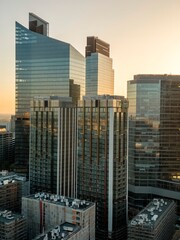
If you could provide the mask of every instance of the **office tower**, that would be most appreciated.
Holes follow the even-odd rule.
[[[129,102],[129,134],[128,159],[129,165],[128,169],[129,177],[129,206],[142,208],[146,204],[155,196],[160,196],[170,198],[179,202],[180,198],[180,163],[179,159],[180,153],[180,134],[179,130],[180,122],[180,89],[180,75],[152,75],[138,75],[134,76],[134,80],[129,81],[127,87],[127,94]],[[178,202],[178,207],[180,206]]]
[[[175,205],[174,201],[165,199],[153,199],[153,201],[148,204],[142,211],[129,222],[128,229],[128,239],[131,240],[137,240],[141,239],[146,240],[171,240],[175,229],[176,214],[175,209]]]
[[[63,196],[44,193],[37,193],[37,194],[22,198],[22,210],[23,214],[27,220],[28,232],[29,239],[35,238],[38,234],[46,232],[50,229],[65,223],[69,223],[74,225],[73,230],[78,226],[84,231],[85,237],[81,239],[84,240],[88,239],[91,240],[95,240],[95,204],[84,200],[82,201],[77,199],[67,198]]]
[[[63,195],[70,197],[76,197],[76,170],[77,148],[77,128],[76,126],[77,110],[76,106],[71,97],[50,97],[48,98],[36,98],[31,101],[30,147],[30,183],[31,193],[35,193],[41,191]]]
[[[13,133],[7,130],[5,125],[0,125],[0,171],[3,170],[9,170],[11,165],[14,161],[14,140]]]
[[[112,60],[109,56],[110,48],[109,44],[101,40],[96,37],[87,37],[86,56],[86,96],[91,96],[107,94],[108,95],[113,95],[114,93],[114,71],[112,67]]]
[[[29,150],[29,130],[30,118],[29,114],[30,110],[30,101],[33,97],[38,96],[46,97],[56,95],[54,96],[72,97],[74,102],[80,99],[85,93],[85,59],[74,47],[67,43],[48,37],[48,23],[30,12],[29,24],[30,30],[16,22],[16,122],[15,126],[16,138],[15,159],[16,163],[16,171],[27,173],[28,172]]]
[[[123,97],[117,96],[105,96],[89,97],[85,97],[83,101],[79,101],[78,110],[78,179],[77,184],[78,198],[96,202],[96,240],[109,239],[126,239],[126,218],[127,176],[127,152],[126,148],[127,126],[127,121],[128,101]]]
[[[0,239],[5,240],[5,239],[12,240],[25,240],[27,239],[26,226],[26,222],[25,218],[21,215],[16,213],[17,214],[10,212],[12,211],[3,210],[5,211],[0,211]]]

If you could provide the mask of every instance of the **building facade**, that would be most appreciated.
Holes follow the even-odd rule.
[[[14,173],[5,171],[1,171],[3,172],[0,172],[0,209],[7,209],[16,212],[20,212],[21,210],[21,197],[24,195],[29,194],[28,188],[29,184],[24,177],[19,176]]]
[[[36,98],[31,101],[30,147],[30,185],[31,193],[35,193],[41,191],[73,197],[76,197],[76,181],[77,175],[76,170],[77,148],[77,109],[75,104],[70,97],[50,97],[48,98]]]
[[[29,239],[33,239],[38,235],[58,226],[65,223],[73,224],[74,225],[73,229],[79,227],[83,230],[85,235],[83,239],[95,240],[95,204],[84,200],[82,201],[77,199],[67,198],[63,196],[44,193],[37,193],[37,194],[22,198],[22,210],[23,214],[27,220],[28,232]]]
[[[107,239],[126,239],[126,216],[127,190],[126,186],[127,174],[127,153],[126,148],[127,126],[127,117],[128,105],[127,101],[124,97],[108,96],[99,96],[94,98],[86,97],[81,102],[80,100],[78,107],[78,179],[77,183],[78,197],[81,199],[85,199],[96,203],[96,240]]]
[[[8,131],[5,126],[1,125],[0,126],[0,171],[5,170],[9,170],[11,168],[11,164],[15,163],[14,162],[14,143],[15,145],[13,133]]]
[[[112,60],[109,56],[110,48],[109,44],[101,40],[96,37],[87,37],[86,56],[86,96],[93,96],[106,94],[111,95],[115,94],[114,93],[114,71],[112,67]]]
[[[180,93],[179,89],[180,85],[180,75],[136,75],[133,80],[128,82],[127,95],[129,102],[129,121],[128,160],[129,164],[128,168],[129,176],[129,200],[130,206],[135,206],[141,208],[151,200],[155,196],[160,196],[170,198],[179,202],[180,198],[180,178],[179,174],[180,170],[180,164],[179,160],[180,150],[180,136],[179,132],[180,118],[180,110],[179,106],[180,102]]]
[[[131,240],[141,240],[139,239],[148,240],[171,240],[175,231],[176,211],[176,206],[174,201],[165,199],[153,199],[153,201],[148,204],[142,211],[129,222],[128,229],[128,239]]]
[[[37,16],[33,14],[30,14],[29,23],[30,30],[16,22],[16,106],[16,125],[15,123],[16,141],[15,155],[16,165],[16,171],[27,173],[28,172],[29,150],[29,145],[30,105],[30,101],[33,97],[38,96],[46,97],[56,95],[54,96],[72,97],[74,102],[82,98],[85,93],[85,62],[84,58],[74,47],[67,43],[48,37],[48,23]]]

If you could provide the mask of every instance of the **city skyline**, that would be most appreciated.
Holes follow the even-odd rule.
[[[180,32],[178,25],[180,18],[180,2],[177,0],[159,0],[155,2],[147,0],[130,0],[122,1],[118,0],[108,1],[97,1],[93,0],[89,3],[78,0],[75,3],[71,0],[61,2],[54,0],[46,4],[41,1],[22,2],[18,0],[14,3],[9,0],[2,0],[0,4],[1,19],[0,23],[1,29],[1,44],[0,48],[1,56],[1,69],[0,74],[1,84],[0,113],[14,113],[15,109],[15,21],[21,22],[27,28],[27,17],[29,12],[33,12],[49,22],[50,26],[49,32],[49,36],[71,44],[85,56],[86,36],[97,36],[110,44],[110,56],[113,60],[113,66],[115,73],[115,94],[126,95],[126,81],[132,79],[133,75],[141,73],[172,74],[180,74],[180,71],[177,63],[179,59],[180,53],[179,43],[180,37]]]

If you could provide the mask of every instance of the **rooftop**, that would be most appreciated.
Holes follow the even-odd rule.
[[[88,201],[76,199],[70,198],[66,198],[68,197],[52,194],[41,192],[42,193],[38,193],[25,197],[26,198],[35,199],[33,200],[41,201],[39,200],[54,204],[58,205],[63,206],[69,207],[74,209],[85,210],[94,205],[94,203]]]
[[[130,226],[135,226],[151,228],[155,228],[155,226],[159,224],[162,218],[162,217],[170,207],[174,205],[174,201],[166,199],[153,199],[153,201],[148,204],[143,210],[130,221]]]
[[[8,210],[3,210],[5,211],[0,211],[0,223],[3,223],[8,224],[14,221],[15,220],[19,220],[23,218],[24,218],[23,215],[12,213],[12,212]]]
[[[26,177],[19,176],[13,172],[9,172],[5,170],[4,170],[0,172],[0,186],[5,185],[11,183],[13,183],[19,181],[26,181]]]
[[[33,239],[36,240],[44,240],[61,239],[65,240],[68,239],[70,237],[72,237],[72,235],[78,232],[81,228],[79,226],[69,223],[65,222],[67,223],[60,224],[62,225],[57,226],[49,231],[36,237],[36,238]]]

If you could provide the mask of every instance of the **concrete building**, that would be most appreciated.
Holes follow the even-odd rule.
[[[40,191],[52,193],[69,197],[76,197],[76,181],[77,175],[76,171],[77,151],[77,110],[76,106],[73,102],[71,97],[50,97],[48,98],[36,98],[31,101],[31,115],[30,138],[30,183],[31,193],[35,193]]]
[[[110,48],[109,44],[101,40],[97,37],[87,37],[86,56],[86,96],[93,96],[106,94],[111,95],[115,94],[114,93],[114,71],[112,67],[112,60],[109,56],[110,52]]]
[[[48,34],[48,30],[49,26],[47,22],[30,12],[29,19],[29,29],[16,22],[16,94],[15,113],[16,117],[15,128],[16,137],[15,158],[16,163],[15,168],[16,172],[20,172],[25,174],[28,173],[29,167],[28,165],[29,161],[29,136],[30,114],[30,100],[37,96],[45,97],[55,95],[53,96],[72,97],[73,101],[76,102],[85,94],[85,58],[74,47],[69,44],[49,37]]]
[[[26,217],[27,221],[28,229],[28,233],[29,239],[33,239],[39,234],[48,231],[53,228],[62,224],[67,223],[74,224],[74,230],[78,225],[84,233],[84,239],[95,240],[95,204],[84,200],[73,199],[62,196],[43,193],[37,193],[37,194],[22,198],[22,214]]]
[[[96,240],[107,239],[119,240],[120,239],[126,239],[126,209],[127,199],[127,152],[126,148],[127,128],[127,120],[128,102],[124,97],[116,96],[105,96],[89,97],[85,97],[83,101],[79,101],[78,110],[78,180],[77,182],[78,198],[96,202]]]
[[[26,224],[26,220],[25,219],[22,215],[18,214],[15,214],[10,211],[4,210],[5,211],[0,211],[0,239],[3,240],[27,240]]]
[[[174,199],[178,204],[178,212],[180,212],[180,163],[179,159],[180,153],[180,136],[179,132],[180,120],[180,93],[179,89],[180,85],[180,75],[154,75],[149,74],[145,75],[138,75],[134,76],[134,80],[129,81],[127,87],[127,96],[129,103],[129,127],[128,150],[128,155],[129,197],[129,203],[131,207],[143,208],[144,206],[156,196]]]
[[[21,199],[22,195],[25,195],[29,193],[28,188],[29,190],[29,184],[24,177],[18,176],[17,174],[8,172],[7,171],[4,171],[0,172],[0,209],[6,209],[11,210],[16,212],[20,212],[21,210]]]
[[[10,170],[11,166],[14,162],[14,145],[15,143],[13,133],[8,131],[6,128],[6,125],[4,125],[0,124],[0,171],[5,170]]]
[[[128,228],[128,240],[141,240],[139,239],[148,240],[171,240],[173,236],[175,229],[175,223],[176,217],[175,206],[176,206],[174,201],[165,199],[153,199],[153,201],[148,204],[141,212],[130,221]]]

